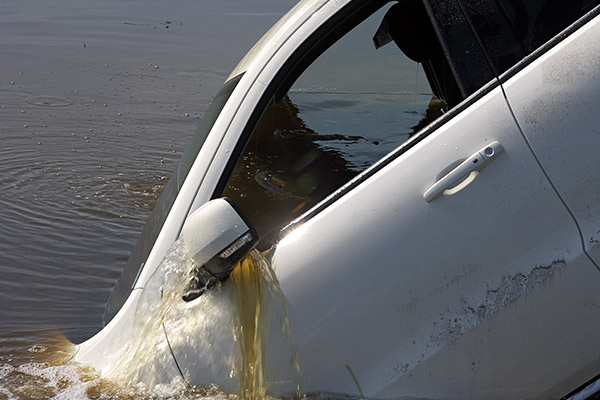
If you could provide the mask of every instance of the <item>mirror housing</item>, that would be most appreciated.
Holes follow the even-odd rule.
[[[190,280],[186,287],[182,296],[183,300],[188,301],[193,300],[218,283],[227,279],[234,265],[238,261],[257,245],[259,237],[255,229],[229,198],[219,198],[208,202],[189,215],[184,224],[182,231],[182,236],[187,254],[194,262],[194,267],[190,272]]]

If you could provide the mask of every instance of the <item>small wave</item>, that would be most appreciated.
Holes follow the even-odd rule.
[[[85,400],[92,399],[115,400],[129,399],[174,400],[233,400],[233,396],[228,396],[214,387],[199,388],[188,385],[180,378],[176,378],[171,383],[157,385],[150,387],[140,384],[125,386],[119,386],[101,377],[98,372],[90,368],[75,364],[68,364],[54,365],[44,362],[31,362],[15,367],[9,364],[0,364],[0,398],[10,400],[14,399],[41,398],[57,400]]]
[[[25,102],[31,105],[45,107],[65,107],[73,105],[71,101],[64,99],[55,97],[43,96],[35,96],[37,97],[26,98]]]

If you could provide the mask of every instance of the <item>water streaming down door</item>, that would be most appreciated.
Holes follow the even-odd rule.
[[[114,354],[108,368],[103,372],[106,377],[127,384],[142,382],[151,385],[170,381],[175,376],[199,386],[208,386],[220,381],[220,388],[228,392],[236,392],[248,399],[259,399],[264,397],[266,390],[294,393],[302,386],[294,345],[289,332],[286,305],[267,258],[255,250],[235,266],[229,279],[224,284],[210,290],[191,302],[185,302],[181,297],[188,280],[188,272],[193,266],[185,251],[182,240],[177,240],[146,286],[134,318],[134,325],[131,336],[118,353]]]

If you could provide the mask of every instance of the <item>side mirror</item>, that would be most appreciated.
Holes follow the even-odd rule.
[[[190,215],[185,222],[182,231],[182,235],[185,247],[189,257],[194,261],[194,267],[190,272],[190,280],[186,287],[182,296],[183,300],[188,301],[194,300],[219,282],[224,281],[228,278],[235,263],[255,247],[259,239],[257,232],[232,201],[227,198],[219,198],[208,202]]]

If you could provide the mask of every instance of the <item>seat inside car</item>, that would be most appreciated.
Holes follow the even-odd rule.
[[[450,109],[464,99],[462,96],[428,14],[421,0],[400,0],[397,4],[393,5],[385,15],[382,25],[387,27],[389,35],[394,42],[403,53],[412,60],[422,65],[434,95],[445,102]]]

